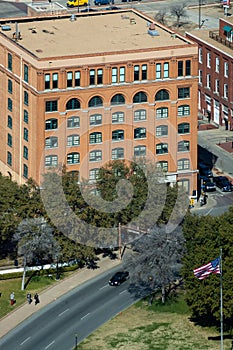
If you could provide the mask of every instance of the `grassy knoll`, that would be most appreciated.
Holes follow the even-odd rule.
[[[79,350],[106,350],[117,349],[124,350],[128,349],[135,350],[219,350],[220,346],[220,342],[215,340],[208,340],[208,338],[220,335],[213,330],[196,326],[189,320],[189,311],[182,297],[177,302],[173,302],[164,306],[154,302],[153,306],[148,306],[148,302],[142,301],[131,307],[118,315],[113,319],[105,324],[81,343],[78,347]],[[231,350],[230,340],[224,340],[225,350]]]

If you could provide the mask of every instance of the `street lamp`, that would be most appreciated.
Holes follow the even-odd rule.
[[[56,280],[59,280],[60,279],[59,268],[59,263],[58,265],[59,259],[58,260],[59,257],[57,253],[56,258]]]

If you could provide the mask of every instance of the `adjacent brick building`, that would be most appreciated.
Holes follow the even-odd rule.
[[[68,172],[80,171],[80,177],[94,181],[99,168],[106,162],[112,159],[132,159],[147,156],[156,162],[157,166],[165,171],[168,182],[178,182],[191,194],[196,189],[197,157],[197,132],[198,52],[197,45],[188,39],[159,24],[154,25],[151,18],[135,10],[121,10],[71,16],[64,15],[42,18],[19,18],[16,24],[5,24],[0,31],[0,65],[1,99],[0,110],[1,114],[0,139],[0,169],[4,176],[8,174],[20,183],[31,177],[39,184],[41,180],[41,174],[48,168],[61,164],[65,165]]]

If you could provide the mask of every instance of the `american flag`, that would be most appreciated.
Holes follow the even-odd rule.
[[[220,257],[217,258],[209,263],[198,268],[193,270],[195,277],[196,277],[201,280],[207,278],[211,273],[216,274],[221,274],[220,267]]]

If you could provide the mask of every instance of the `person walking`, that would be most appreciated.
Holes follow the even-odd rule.
[[[14,305],[15,301],[15,297],[14,292],[11,292],[10,297],[10,305]]]
[[[28,304],[31,304],[32,302],[32,297],[30,292],[28,293],[27,294],[27,298]]]
[[[36,293],[34,296],[35,304],[36,305],[40,302],[39,297],[40,296]]]

